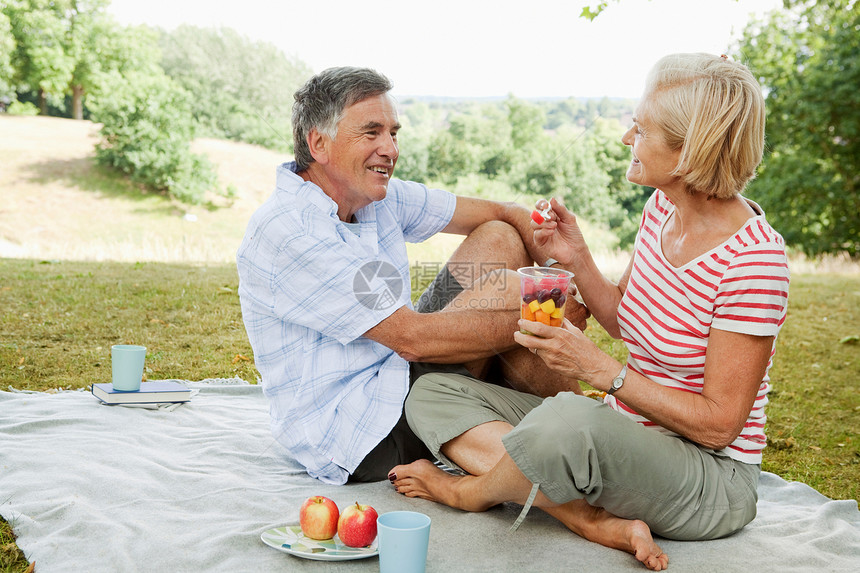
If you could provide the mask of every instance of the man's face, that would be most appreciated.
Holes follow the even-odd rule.
[[[343,117],[338,124],[337,135],[329,144],[328,161],[324,167],[325,174],[339,203],[346,202],[352,207],[352,212],[370,203],[385,198],[389,182],[399,155],[397,136],[400,125],[393,101],[386,93],[364,99],[346,108]]]

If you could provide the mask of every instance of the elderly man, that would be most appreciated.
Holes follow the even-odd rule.
[[[412,382],[426,372],[451,372],[496,382],[541,395],[580,390],[577,382],[552,373],[541,361],[513,342],[519,316],[519,281],[511,270],[547,260],[533,244],[528,210],[518,205],[462,197],[392,177],[399,153],[397,137],[400,126],[388,79],[371,69],[333,68],[316,75],[296,92],[293,113],[295,161],[279,166],[275,192],[251,219],[237,256],[243,317],[269,403],[273,435],[312,477],[334,484],[385,479],[391,467],[431,455],[408,427],[402,405]],[[467,236],[421,299],[416,312],[411,302],[409,265],[405,242],[421,242],[439,231]],[[583,326],[587,310],[570,303],[567,318]]]

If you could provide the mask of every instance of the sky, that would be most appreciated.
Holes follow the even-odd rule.
[[[598,0],[494,0],[436,0],[420,2],[409,0],[323,0],[298,2],[287,0],[244,0],[226,3],[207,0],[112,0],[109,10],[121,24],[145,24],[171,30],[184,23],[202,27],[228,26],[250,39],[273,43],[288,56],[304,61],[315,73],[332,66],[350,65],[372,67],[393,81],[395,96],[488,97],[548,98],[553,97],[639,97],[649,68],[663,55],[676,52],[734,53],[738,37],[753,14],[759,16],[782,5],[782,0],[623,0],[611,4],[593,22],[579,17],[583,5],[596,5]]]

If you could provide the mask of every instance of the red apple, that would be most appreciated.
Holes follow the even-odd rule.
[[[329,498],[322,496],[311,496],[301,506],[299,514],[301,530],[306,537],[317,540],[325,540],[333,538],[338,528],[339,511],[336,504]]]
[[[368,505],[361,505],[357,502],[344,509],[338,521],[337,532],[341,542],[350,547],[365,547],[370,545],[377,536],[377,521],[378,515],[375,509]]]

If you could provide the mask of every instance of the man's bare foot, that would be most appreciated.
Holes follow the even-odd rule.
[[[476,502],[474,496],[468,496],[468,490],[469,482],[475,479],[474,475],[458,476],[447,473],[428,460],[422,459],[409,464],[394,467],[388,475],[397,492],[409,497],[417,497],[468,511],[484,511],[490,507]]]

